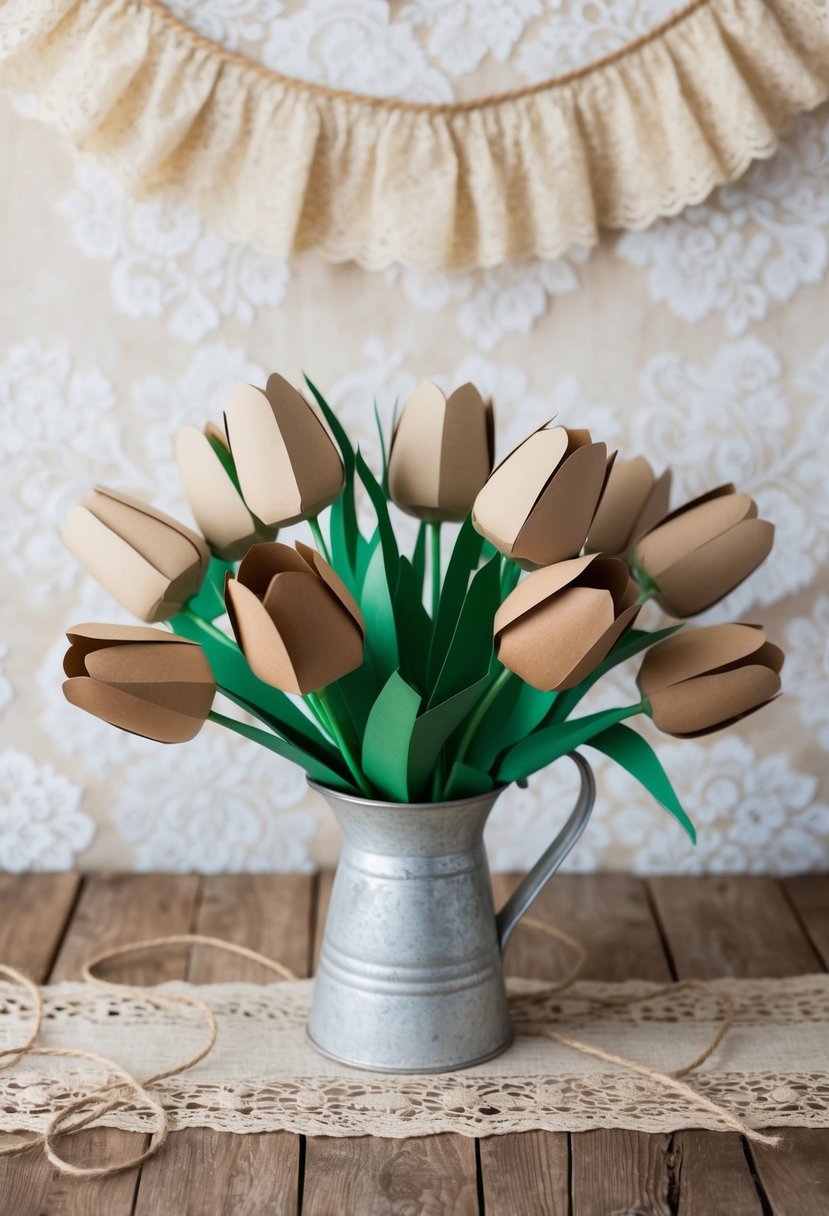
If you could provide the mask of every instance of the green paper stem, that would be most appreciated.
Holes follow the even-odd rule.
[[[370,799],[374,796],[373,791],[362,771],[360,764],[336,714],[327,698],[326,690],[321,688],[318,692],[306,694],[305,699],[310,706],[320,712],[327,721],[331,733],[341,751],[343,757],[358,787],[365,796]]]
[[[441,524],[437,522],[429,522],[430,544],[431,583],[432,591],[432,620],[436,620],[440,601],[441,585]]]
[[[232,648],[237,649],[236,641],[218,627],[195,612],[188,606],[184,606],[178,616],[184,616],[195,622],[200,630],[208,635],[215,641]]]
[[[467,726],[461,739],[455,757],[455,763],[461,763],[464,759],[486,714],[502,690],[515,674],[507,668],[503,668],[481,699],[470,717]]]
[[[318,549],[330,566],[331,564],[331,556],[320,526],[318,516],[309,517],[307,521]]]
[[[310,777],[334,788],[351,792],[354,787],[338,772],[274,732],[263,730],[211,710],[207,716],[208,720],[260,745],[305,769]]]

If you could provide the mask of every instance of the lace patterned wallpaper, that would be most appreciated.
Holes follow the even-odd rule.
[[[12,188],[0,200],[4,239],[0,323],[0,563],[4,571],[0,653],[0,870],[103,867],[220,870],[307,870],[336,857],[336,830],[297,769],[209,725],[192,744],[170,749],[118,733],[65,705],[60,690],[64,627],[79,620],[126,620],[63,551],[56,532],[69,505],[95,481],[136,492],[186,517],[174,476],[170,442],[177,426],[219,415],[231,383],[278,369],[296,380],[304,368],[318,381],[368,450],[374,452],[372,400],[388,408],[427,374],[450,386],[469,378],[495,397],[503,448],[546,411],[676,470],[676,501],[731,477],[752,493],[779,533],[768,565],[705,619],[761,616],[787,652],[786,698],[728,733],[693,743],[659,739],[659,752],[700,832],[698,849],[620,770],[599,764],[599,810],[568,864],[580,869],[791,871],[829,864],[829,329],[829,107],[795,120],[778,155],[702,204],[643,233],[608,236],[591,255],[576,249],[562,259],[454,275],[398,270],[375,274],[303,255],[290,265],[217,237],[191,206],[162,200],[135,204],[91,159],[74,159],[52,132],[24,119],[35,110],[29,97],[0,109],[0,138]],[[175,0],[174,11],[207,35],[287,73],[365,92],[444,101],[543,78],[609,51],[671,12],[671,0],[307,0]],[[488,846],[499,869],[529,865],[556,829],[575,791],[573,766],[561,764],[500,800],[491,823]],[[607,700],[628,696],[630,676],[604,691]]]

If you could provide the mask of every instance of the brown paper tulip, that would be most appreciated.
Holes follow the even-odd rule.
[[[639,687],[650,703],[654,722],[663,732],[680,737],[692,737],[706,734],[731,724],[765,705],[779,693],[781,685],[779,674],[783,664],[783,651],[767,641],[761,626],[742,623],[733,623],[682,631],[655,645],[645,656],[638,678]]]
[[[128,732],[165,743],[186,742],[197,734],[207,717],[215,695],[215,684],[207,658],[197,644],[162,631],[142,627],[90,624],[80,624],[66,632],[71,645],[64,659],[64,670],[69,678],[63,685],[64,694],[70,703]]]
[[[757,506],[749,496],[735,492],[733,484],[717,488],[674,511],[636,542],[632,562],[657,588],[656,601],[668,612],[677,617],[686,617],[706,610],[729,593],[760,565],[772,548],[775,527],[770,523],[757,518]]]
[[[304,397],[278,374],[269,377],[265,391],[246,384],[236,385],[225,415],[225,425],[244,501],[256,517],[269,527],[278,527],[314,517],[338,497],[344,485],[344,470],[342,461],[326,429]]]
[[[471,383],[464,384],[446,398],[436,385],[426,380],[419,386],[406,402],[394,433],[389,460],[389,488],[392,499],[402,510],[422,520],[460,522],[466,517],[491,471],[494,457],[494,419],[491,401],[483,399]]]
[[[660,522],[668,514],[671,483],[671,471],[666,469],[659,478],[655,477],[652,467],[644,457],[640,456],[628,460],[616,461],[610,473],[600,502],[589,531],[586,547],[589,552],[600,552],[610,556],[625,555],[637,538]]]
[[[594,516],[610,466],[605,443],[592,443],[589,431],[545,425],[531,434],[498,465],[476,498],[473,510],[473,523],[477,530],[502,552],[525,566],[545,566],[574,557],[582,547]]]
[[[281,543],[262,544],[251,548],[239,567],[237,577],[226,580],[226,603],[233,631],[252,671],[265,682],[284,691],[301,695],[316,691],[360,666],[363,659],[365,625],[358,607],[347,588],[320,554],[298,541],[293,549]]]
[[[178,431],[175,443],[175,455],[184,495],[200,529],[217,555],[225,561],[240,560],[253,544],[274,540],[276,529],[262,524],[246,506],[232,472],[232,462],[226,438],[219,428],[209,423],[204,432],[189,426]]]
[[[636,603],[637,590],[623,561],[592,555],[564,561],[534,572],[518,584],[496,613],[494,628],[497,654],[501,663],[534,687],[548,691],[574,688],[600,664],[617,640],[633,621],[639,609]]]
[[[64,543],[118,603],[145,622],[165,621],[177,614],[188,600],[199,591],[209,566],[210,553],[202,537],[170,517],[131,497],[100,488],[70,511],[63,534]]]

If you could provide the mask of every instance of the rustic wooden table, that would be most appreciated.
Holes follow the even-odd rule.
[[[475,1140],[449,1135],[405,1140],[307,1138],[287,1133],[233,1135],[195,1129],[173,1133],[163,1151],[143,1168],[96,1182],[56,1176],[40,1153],[0,1160],[0,1216],[452,1216],[826,1216],[829,1212],[829,1131],[786,1129],[783,1147],[773,1151],[751,1148],[735,1134],[689,1131],[663,1136],[611,1130],[577,1134],[531,1133]],[[549,885],[533,912],[579,937],[589,950],[588,977],[598,979],[791,975],[829,968],[829,877],[798,877],[781,882],[765,877],[658,878],[645,882],[620,874],[588,877],[559,876]],[[0,876],[0,958],[42,981],[76,978],[81,960],[103,947],[166,934],[200,932],[238,941],[284,961],[300,975],[312,971],[330,888],[331,876],[91,876],[61,875]],[[185,977],[197,983],[232,978],[261,979],[255,967],[204,950],[167,950],[164,956],[130,968],[130,978],[144,984]],[[517,934],[508,954],[508,969],[527,976],[555,977],[550,945],[533,933]],[[135,1150],[135,1136],[109,1129],[77,1136],[72,1155],[80,1163]],[[496,896],[503,900],[516,878],[496,877]]]

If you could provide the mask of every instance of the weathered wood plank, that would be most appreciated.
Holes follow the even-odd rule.
[[[22,875],[0,874],[0,961],[24,972],[38,982],[44,982],[65,929],[65,923],[72,909],[80,883],[79,875],[71,874],[42,874]],[[0,1216],[38,1216],[43,1210],[43,1202],[54,1173],[39,1148],[18,1156],[0,1158]],[[28,1138],[2,1134],[0,1141],[4,1144]]]
[[[816,951],[820,957],[824,968],[829,970],[829,875],[812,874],[793,877],[785,880],[782,885]]]
[[[441,1135],[407,1140],[383,1140],[365,1137],[344,1139],[312,1138],[308,1140],[302,1213],[306,1216],[379,1216],[384,1213],[417,1216],[477,1216],[478,1206],[474,1140],[456,1135]]]
[[[235,942],[281,962],[299,976],[308,975],[310,932],[312,909],[313,880],[309,875],[241,875],[211,876],[204,879],[197,924],[199,933]],[[192,983],[207,983],[234,980],[256,982],[273,982],[276,977],[257,964],[213,949],[198,947],[192,949],[188,977]]]
[[[654,877],[649,883],[678,977],[684,978],[707,978],[725,975],[767,977],[801,974],[821,969],[820,960],[797,920],[777,881],[769,877],[741,876]]]
[[[142,1172],[135,1208],[135,1216],[251,1216],[296,1216],[297,1204],[299,1137],[273,1133],[240,1135],[215,1132],[207,1128],[192,1128],[172,1134],[163,1152],[146,1164]]]
[[[766,877],[734,876],[649,880],[658,913],[679,978],[712,978],[724,974],[739,976],[788,976],[822,969],[817,956],[776,880]],[[775,1216],[825,1216],[829,1191],[829,1132],[822,1129],[804,1134],[805,1129],[784,1129],[784,1144],[774,1151],[749,1147],[761,1184],[771,1202]],[[717,1179],[715,1159],[702,1156],[695,1184],[709,1188],[718,1180],[721,1187],[730,1184],[736,1176],[736,1162]],[[683,1155],[691,1154],[686,1144],[701,1133],[684,1132],[677,1138]]]
[[[82,964],[92,955],[109,948],[140,940],[191,932],[198,897],[199,879],[189,875],[120,874],[91,876],[86,880],[71,923],[61,946],[50,977],[53,982],[79,978]],[[147,985],[186,977],[187,953],[184,948],[171,947],[115,962],[107,967],[105,976],[114,980]]]
[[[143,939],[191,932],[197,903],[199,880],[193,876],[129,874],[92,876],[87,878],[49,979],[53,981],[78,978],[81,962],[103,949]],[[83,1180],[55,1174],[37,1216],[96,1216],[103,1211],[109,1216],[129,1216],[133,1210],[138,1171],[132,1170],[104,1179]],[[135,1155],[144,1137],[110,1128],[85,1131],[71,1138],[63,1148],[68,1159],[83,1165],[116,1160]],[[105,970],[107,977],[147,985],[186,977],[186,953],[178,948],[126,960]]]
[[[782,1144],[775,1149],[752,1146],[752,1152],[760,1179],[775,1216],[825,1216],[829,1208],[829,1132],[825,1129],[787,1128],[782,1130]]]
[[[519,1212],[532,1212],[533,1216],[569,1216],[568,1178],[569,1168],[569,1147],[567,1133],[530,1132],[483,1138],[480,1142],[480,1163],[486,1216],[515,1216]]]
[[[294,1216],[298,1207],[300,1137],[289,1133],[239,1135],[217,1132],[203,1127],[174,1132],[165,1151],[147,1163],[142,1172],[134,1216],[155,1216],[168,1211],[184,1216]],[[205,878],[196,924],[196,932],[236,942],[283,962],[299,975],[306,975],[310,954],[313,879],[298,875],[230,875]],[[261,966],[213,949],[199,947],[192,949],[188,977],[194,984],[243,979],[254,982],[272,982],[274,977]]]
[[[763,1216],[762,1203],[750,1174],[741,1138],[735,1134],[706,1131],[689,1131],[675,1134],[668,1151],[668,1161],[678,1194],[677,1216],[714,1216],[720,1212],[729,1216]]]
[[[0,873],[0,962],[23,971],[38,982],[43,982],[48,974],[80,885],[80,876],[74,873],[36,874],[17,875]]]

